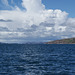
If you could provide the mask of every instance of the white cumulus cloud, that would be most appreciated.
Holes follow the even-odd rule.
[[[15,6],[15,8],[11,10],[0,10],[0,19],[7,20],[11,20],[11,22],[5,22],[1,21],[3,22],[0,21],[0,37],[1,35],[0,40],[2,42],[8,42],[8,44],[10,40],[11,43],[16,42],[20,42],[35,41],[40,40],[38,41],[42,41],[46,40],[44,41],[51,40],[57,38],[57,39],[61,38],[70,37],[74,37],[75,35],[74,36],[75,30],[74,31],[75,25],[75,18],[68,18],[68,13],[64,11],[62,11],[58,9],[54,10],[50,9],[46,10],[48,9],[45,9],[45,5],[43,5],[41,0],[22,0],[22,4],[21,2],[22,6],[26,9],[25,10],[21,10],[19,7]]]

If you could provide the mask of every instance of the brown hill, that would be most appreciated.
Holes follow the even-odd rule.
[[[67,39],[64,39],[58,40],[47,42],[45,43],[48,44],[75,44],[75,38],[71,38]]]

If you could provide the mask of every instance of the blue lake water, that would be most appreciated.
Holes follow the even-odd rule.
[[[68,45],[66,44],[55,45],[43,44],[0,44],[0,75],[75,75],[75,45],[73,44]]]

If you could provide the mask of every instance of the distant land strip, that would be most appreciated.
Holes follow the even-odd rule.
[[[44,43],[46,44],[75,44],[75,38],[67,38],[69,39],[65,39],[57,40]]]

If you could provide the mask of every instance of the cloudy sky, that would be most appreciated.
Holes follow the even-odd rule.
[[[34,42],[41,42],[53,40],[67,38],[75,37],[75,9],[74,10],[75,4],[74,5],[75,1],[75,0],[60,0],[62,1],[58,0],[0,0],[0,42],[11,43],[17,43]]]

